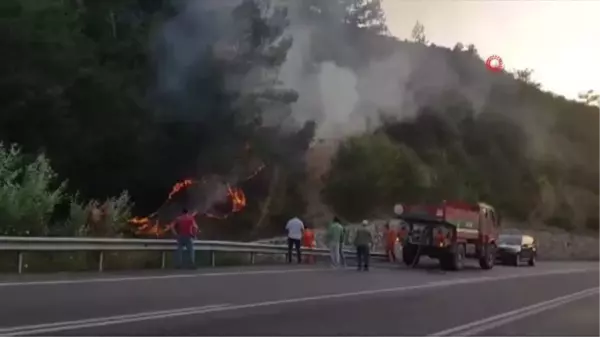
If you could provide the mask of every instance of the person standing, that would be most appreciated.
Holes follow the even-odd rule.
[[[369,270],[370,254],[371,247],[373,243],[373,238],[371,233],[368,227],[369,223],[367,220],[363,220],[362,225],[357,231],[354,240],[354,244],[356,248],[357,260],[358,264],[357,269],[367,271]]]
[[[193,239],[195,238],[198,232],[198,226],[193,215],[190,214],[186,208],[182,208],[182,214],[176,218],[173,226],[172,227],[172,231],[176,238],[177,242],[177,250],[175,255],[176,261],[176,268],[182,268],[184,263],[183,264],[184,256],[183,251],[186,250],[188,268],[192,269],[195,268],[195,255]]]
[[[343,228],[338,218],[334,217],[333,221],[329,226],[327,230],[326,239],[327,244],[330,250],[331,265],[335,268],[340,265],[340,245]]]
[[[389,221],[385,226],[384,235],[386,247],[386,254],[388,258],[389,262],[395,262],[396,260],[395,249],[395,245],[398,239],[398,234],[396,230],[392,228],[391,227]]]
[[[307,224],[303,233],[302,244],[303,248],[310,250],[316,248],[315,234],[310,225]],[[306,255],[304,261],[305,259],[305,263],[314,264],[315,262],[315,256],[313,255]]]
[[[339,250],[340,262],[341,266],[346,267],[346,261],[344,251],[344,247],[346,240],[348,232],[347,228],[342,224],[341,223],[339,224],[343,227],[342,228],[340,236],[340,243]]]
[[[303,232],[305,228],[303,223],[298,217],[294,217],[288,221],[286,225],[286,229],[288,233],[287,239],[288,249],[288,263],[292,263],[292,248],[295,248],[297,259],[298,264],[302,263],[301,262],[301,240],[303,236]]]

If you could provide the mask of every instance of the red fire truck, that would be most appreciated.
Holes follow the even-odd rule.
[[[394,207],[394,211],[401,221],[401,225],[399,229],[399,238],[403,245],[402,253],[403,263],[413,267],[417,265],[420,257],[424,255],[439,260],[442,269],[451,270],[459,270],[463,268],[465,258],[478,259],[480,267],[484,269],[492,269],[494,264],[500,221],[493,207],[483,203],[472,204],[458,201],[445,201],[438,205],[407,205],[399,204]]]

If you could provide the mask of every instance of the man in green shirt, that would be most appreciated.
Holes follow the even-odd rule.
[[[354,239],[354,244],[356,248],[358,266],[358,270],[369,271],[369,266],[370,250],[373,243],[373,238],[371,233],[368,228],[369,223],[367,220],[363,220],[361,228],[357,229],[356,235]]]
[[[326,237],[326,243],[330,250],[331,265],[335,268],[340,265],[340,244],[343,232],[343,228],[338,218],[334,217],[333,221],[329,226],[327,230]]]

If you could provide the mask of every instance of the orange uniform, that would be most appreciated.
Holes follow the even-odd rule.
[[[303,233],[302,240],[302,245],[303,247],[311,249],[316,247],[315,242],[315,235],[312,229],[306,228]],[[316,261],[315,260],[313,255],[305,255],[305,262],[309,263],[313,263]]]
[[[396,260],[395,251],[394,246],[395,248],[395,243],[397,242],[398,234],[396,230],[391,229],[387,229],[384,234],[386,247],[386,253],[388,256],[390,261],[393,262]]]

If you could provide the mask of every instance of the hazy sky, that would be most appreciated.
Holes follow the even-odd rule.
[[[482,58],[495,54],[502,58],[506,69],[534,68],[533,79],[542,84],[543,88],[573,98],[580,92],[589,89],[600,90],[600,0],[551,0],[545,1],[523,0],[461,0],[383,0],[388,25],[392,34],[400,38],[409,38],[414,24],[418,20],[424,25],[427,38],[434,44],[452,47],[458,42],[475,44]]]

